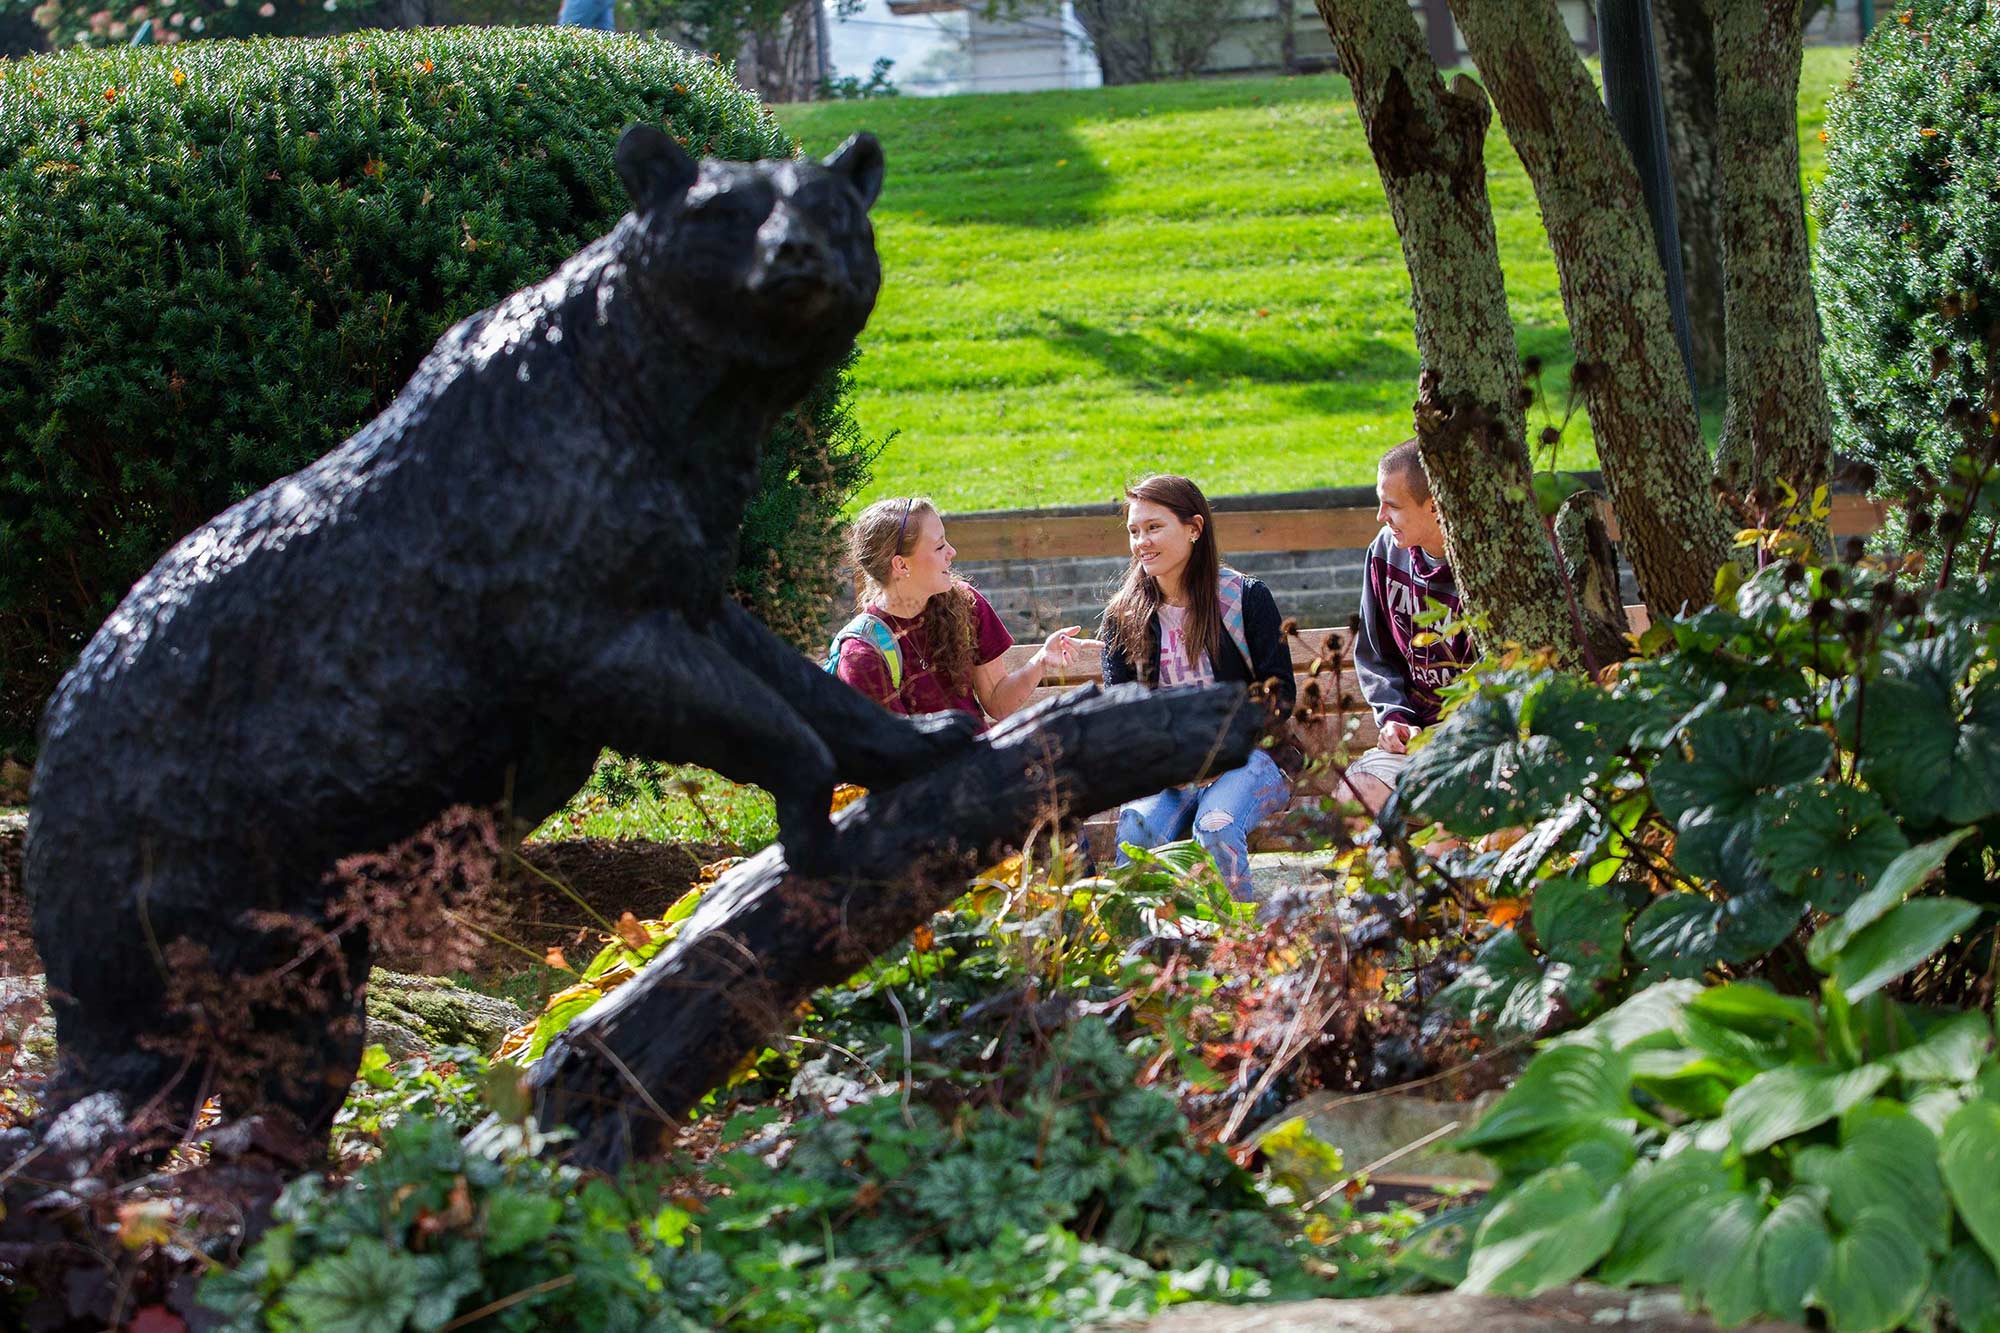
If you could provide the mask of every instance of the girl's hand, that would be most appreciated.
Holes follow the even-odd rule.
[[[1102,644],[1097,640],[1080,637],[1081,626],[1070,626],[1058,630],[1050,634],[1036,654],[1037,661],[1044,671],[1051,662],[1065,668],[1084,652],[1101,650]]]

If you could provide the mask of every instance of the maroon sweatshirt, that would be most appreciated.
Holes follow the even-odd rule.
[[[1375,714],[1378,725],[1397,719],[1426,727],[1436,724],[1440,705],[1439,690],[1453,680],[1476,656],[1470,632],[1465,629],[1420,647],[1412,639],[1425,630],[1413,620],[1434,602],[1444,604],[1455,618],[1461,606],[1453,572],[1443,560],[1433,560],[1419,548],[1399,549],[1386,526],[1368,548],[1365,558],[1360,632],[1354,643],[1355,666],[1362,693]]]

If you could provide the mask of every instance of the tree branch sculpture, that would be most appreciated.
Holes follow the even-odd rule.
[[[777,1035],[799,1003],[819,987],[839,982],[964,893],[970,876],[1022,844],[1036,828],[1245,763],[1263,724],[1262,712],[1234,685],[1152,693],[1130,685],[1104,690],[1090,686],[1004,721],[973,747],[892,789],[873,793],[840,816],[824,874],[801,874],[788,864],[783,846],[768,849],[719,879],[671,943],[636,977],[586,1013],[554,1042],[530,1075],[540,1121],[577,1130],[568,1154],[581,1164],[607,1169],[650,1150],[660,1133],[749,1055]]]

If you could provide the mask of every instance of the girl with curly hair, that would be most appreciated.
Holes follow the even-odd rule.
[[[1080,625],[1052,632],[1030,660],[1009,672],[1003,656],[1014,640],[984,596],[950,570],[956,553],[947,540],[941,515],[926,497],[901,497],[878,501],[863,511],[848,529],[848,557],[861,576],[856,617],[836,636],[826,665],[843,680],[895,712],[906,715],[959,710],[983,721],[1000,719],[1024,706],[1052,662],[1067,664],[1077,651],[1100,646],[1078,636]]]

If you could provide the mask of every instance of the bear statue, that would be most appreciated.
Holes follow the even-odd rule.
[[[662,131],[635,125],[620,139],[615,161],[634,208],[549,277],[450,328],[395,400],[344,445],[234,506],[176,544],[118,605],[53,695],[43,720],[24,869],[61,1055],[50,1104],[58,1107],[98,1090],[163,1126],[182,1125],[201,1098],[262,1057],[272,1066],[224,1098],[231,1117],[271,1109],[323,1137],[360,1061],[366,931],[341,938],[334,979],[307,1003],[259,999],[261,981],[243,980],[238,998],[252,1012],[235,1051],[189,1019],[187,971],[193,965],[223,980],[203,1003],[232,1003],[229,981],[269,977],[289,966],[299,937],[269,927],[283,917],[312,920],[328,902],[328,874],[342,857],[389,846],[455,805],[503,805],[530,826],[586,781],[602,747],[694,764],[770,789],[789,861],[809,873],[826,847],[836,774],[868,785],[892,785],[969,742],[963,718],[896,718],[819,669],[730,599],[739,527],[757,478],[759,445],[782,412],[849,351],[881,282],[868,211],[880,190],[884,161],[873,137],[859,134],[825,162],[695,163]]]

